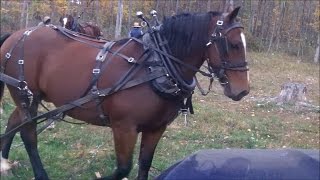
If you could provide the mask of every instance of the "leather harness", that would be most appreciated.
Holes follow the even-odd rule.
[[[67,111],[91,101],[95,100],[101,120],[102,119],[107,127],[109,124],[107,116],[103,114],[101,106],[102,98],[122,90],[126,89],[148,82],[153,82],[153,84],[159,84],[156,80],[159,78],[164,77],[174,81],[173,93],[169,97],[184,103],[181,104],[182,109],[189,107],[190,112],[193,113],[191,101],[191,96],[196,84],[195,79],[191,84],[187,82],[182,78],[179,70],[177,64],[182,65],[194,71],[211,78],[210,83],[210,87],[214,77],[225,77],[225,70],[245,71],[248,70],[246,62],[241,64],[233,65],[228,64],[226,60],[220,55],[222,61],[222,65],[217,73],[216,68],[208,66],[209,73],[200,70],[193,66],[186,64],[182,61],[174,56],[170,55],[170,50],[164,37],[161,37],[159,32],[156,28],[151,32],[149,32],[154,43],[152,47],[142,40],[135,38],[130,39],[118,49],[115,51],[110,50],[116,42],[112,41],[96,40],[80,36],[74,32],[58,26],[49,25],[49,27],[53,28],[67,37],[80,42],[100,49],[100,51],[96,57],[95,65],[92,71],[92,78],[90,84],[84,94],[78,99],[68,103],[46,113],[33,117],[28,115],[26,120],[20,125],[3,135],[1,135],[1,138],[9,135],[14,132],[18,131],[21,127],[30,122],[34,121],[36,122],[41,119],[48,119],[57,117],[59,114],[63,114]],[[34,28],[26,31],[23,35],[9,51],[6,55],[4,62],[1,67],[0,80],[19,89],[20,93],[21,104],[26,113],[28,114],[28,107],[32,98],[32,93],[28,88],[27,83],[24,78],[23,44],[28,35],[39,27]],[[105,62],[106,56],[111,53],[110,60],[115,56],[118,56],[125,60],[133,66],[121,77],[119,81],[109,88],[103,89],[98,89],[97,83],[102,71],[102,65],[107,66],[109,61]],[[18,79],[9,76],[4,74],[6,63],[10,59],[12,51],[20,44],[22,45],[21,59],[18,60],[19,68],[19,75]],[[140,56],[138,61],[132,58],[118,52],[132,41],[135,41],[147,47],[144,53]],[[160,58],[162,66],[161,70],[154,71],[150,70],[155,67],[149,64],[149,74],[138,79],[133,79],[133,76],[144,66],[148,66],[148,59],[150,59],[150,52],[155,52]],[[207,45],[218,42],[217,39],[226,38],[221,35],[222,25],[218,20],[216,28]],[[228,31],[234,28],[242,28],[241,24],[235,24],[231,26],[225,31]],[[89,41],[100,42],[106,42],[102,47]],[[185,101],[186,97],[190,99]],[[49,126],[50,124],[45,125]]]

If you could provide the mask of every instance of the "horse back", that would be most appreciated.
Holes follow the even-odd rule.
[[[83,83],[88,81],[91,72],[90,68],[93,68],[95,57],[99,50],[98,49],[73,40],[63,36],[60,32],[48,27],[41,27],[36,29],[27,36],[24,41],[19,41],[23,35],[27,30],[20,30],[10,36],[5,42],[1,48],[1,64],[5,59],[4,55],[10,51],[13,47],[10,58],[7,62],[5,69],[5,73],[16,78],[19,76],[19,69],[18,60],[24,59],[24,74],[27,82],[30,89],[38,91],[45,92],[45,94],[56,93],[52,87],[53,86],[60,86],[64,83],[64,88],[69,89],[70,84],[81,90],[80,86],[75,79],[79,80],[86,79],[86,81],[81,81],[81,87],[84,86]],[[73,98],[69,97],[68,100]]]

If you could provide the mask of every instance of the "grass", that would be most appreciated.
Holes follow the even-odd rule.
[[[248,56],[250,67],[251,93],[240,102],[235,102],[223,96],[220,86],[216,83],[213,88],[214,92],[205,97],[196,91],[194,101],[195,114],[188,117],[189,123],[187,127],[184,126],[184,118],[180,116],[168,127],[158,145],[150,172],[150,178],[154,177],[181,158],[202,149],[243,148],[296,148],[319,149],[319,112],[309,111],[295,111],[289,106],[284,108],[273,104],[262,104],[258,101],[260,98],[277,96],[283,83],[291,81],[304,83],[307,87],[307,99],[315,105],[319,105],[319,65],[300,62],[295,58],[280,54],[273,55],[251,52]],[[87,125],[74,125],[60,122],[54,130],[43,132],[39,137],[39,152],[45,167],[51,179],[91,179],[95,177],[95,172],[99,172],[103,175],[110,174],[115,167],[115,157],[111,129]],[[10,176],[1,176],[1,179],[32,179],[33,175],[31,166],[19,136],[16,136],[9,158],[18,161],[18,167],[13,169]],[[1,116],[1,134],[5,129],[6,121],[14,107],[7,93],[2,104],[3,112]],[[134,163],[129,179],[136,177],[138,168],[137,161],[138,145],[135,152]],[[202,78],[200,84],[207,85],[206,79]]]

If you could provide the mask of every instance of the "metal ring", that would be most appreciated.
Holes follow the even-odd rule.
[[[222,20],[218,20],[216,24],[219,25],[223,25],[223,21]]]
[[[12,56],[11,55],[10,53],[6,53],[5,57],[8,59]]]
[[[18,60],[18,64],[20,65],[24,64],[24,60]]]
[[[24,35],[29,36],[32,31],[33,30],[28,30],[24,32]]]
[[[102,61],[104,59],[104,55],[99,55],[97,59],[97,60]]]
[[[129,57],[131,58],[128,58],[128,62],[130,63],[134,62],[134,58],[133,57]]]
[[[147,25],[148,24],[144,21],[142,21],[141,24],[142,27],[146,27]]]
[[[97,74],[101,73],[100,72],[100,69],[93,69],[92,73]]]

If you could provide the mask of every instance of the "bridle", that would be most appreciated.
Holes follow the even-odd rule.
[[[248,71],[249,69],[247,66],[247,61],[235,64],[232,64],[228,61],[227,61],[226,57],[228,53],[228,46],[229,48],[228,40],[226,36],[231,30],[238,28],[243,28],[243,27],[239,22],[235,22],[230,25],[226,27],[223,27],[224,20],[218,20],[216,24],[216,26],[211,36],[210,37],[209,41],[206,45],[207,47],[213,44],[215,44],[216,47],[219,53],[220,60],[221,64],[219,66],[215,66],[209,65],[209,61],[208,64],[208,68],[209,72],[213,73],[219,80],[220,84],[224,85],[229,83],[227,78],[226,73],[227,70],[232,71]]]

